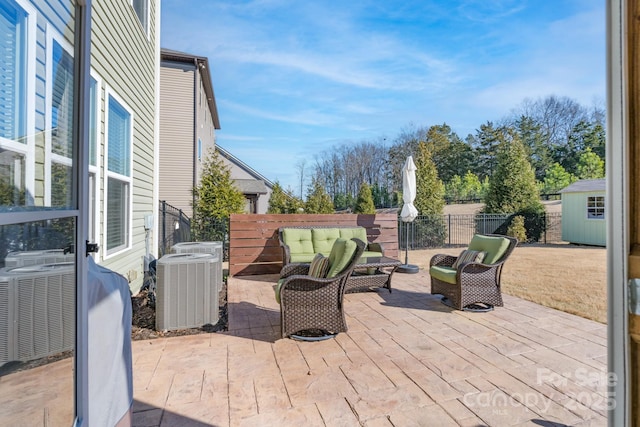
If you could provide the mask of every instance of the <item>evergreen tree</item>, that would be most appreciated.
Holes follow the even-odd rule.
[[[546,194],[556,193],[566,187],[577,179],[576,177],[569,173],[558,163],[554,163],[547,172],[542,185],[542,191]]]
[[[417,154],[415,159],[416,171],[416,184],[417,188],[416,197],[414,204],[421,215],[441,215],[445,204],[444,197],[444,186],[441,180],[439,179],[437,170],[433,161],[431,153],[425,142],[419,142],[417,149]]]
[[[354,209],[354,213],[369,214],[375,214],[376,212],[373,200],[371,189],[364,181],[360,187],[358,195]]]
[[[447,199],[448,203],[454,203],[459,201],[463,198],[462,193],[463,195],[463,185],[462,178],[456,174],[450,179],[448,183],[445,184],[445,195]]]
[[[536,183],[534,171],[529,162],[527,152],[519,138],[513,130],[507,129],[498,148],[498,154],[496,160],[496,169],[491,177],[488,192],[485,199],[484,213],[507,213],[530,212],[539,212],[544,209],[539,200],[539,191]]]
[[[304,212],[304,202],[299,198],[295,196],[292,188],[288,187],[286,191],[287,199],[284,213],[293,214],[298,214]]]
[[[334,213],[334,206],[331,198],[320,181],[314,178],[311,184],[308,188],[307,200],[304,209],[306,213],[313,214],[327,214]]]
[[[282,214],[287,213],[287,198],[288,198],[279,182],[275,181],[269,200],[269,203],[267,211],[268,214]]]
[[[231,213],[243,213],[245,204],[245,196],[235,187],[230,175],[230,169],[224,163],[215,150],[210,150],[204,161],[200,184],[193,189],[194,199],[193,205],[194,216],[197,220],[216,219],[223,219],[228,218]]]
[[[579,179],[597,179],[605,177],[604,165],[604,161],[588,147],[580,156],[577,166],[577,175]]]
[[[462,183],[462,197],[466,199],[475,199],[482,198],[482,184],[479,179],[477,175],[476,175],[470,171],[467,171],[463,178]]]

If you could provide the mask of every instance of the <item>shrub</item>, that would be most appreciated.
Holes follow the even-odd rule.
[[[525,218],[521,215],[517,215],[511,218],[511,223],[507,230],[507,235],[516,238],[520,242],[526,242],[527,240],[525,225]]]

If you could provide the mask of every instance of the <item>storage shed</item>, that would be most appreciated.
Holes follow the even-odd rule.
[[[562,202],[562,240],[572,243],[600,246],[606,246],[606,223],[605,219],[606,187],[606,179],[579,180],[560,191]]]

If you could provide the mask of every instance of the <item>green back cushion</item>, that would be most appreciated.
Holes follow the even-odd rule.
[[[304,229],[284,228],[282,234],[283,240],[289,247],[291,254],[314,254],[314,250],[312,240],[312,234],[310,229]]]
[[[334,243],[340,236],[340,231],[336,228],[315,228],[311,230],[313,248],[314,252],[326,253],[330,253],[332,249]]]
[[[483,261],[486,264],[492,264],[498,261],[508,249],[510,241],[507,238],[492,236],[474,235],[469,245],[468,249],[478,251],[483,251],[487,253]]]
[[[362,227],[353,227],[351,228],[342,228],[338,231],[340,231],[340,237],[344,239],[349,240],[353,238],[357,238],[362,241],[366,244],[367,242],[367,238],[366,229]]]
[[[279,279],[276,285],[275,290],[275,298],[278,304],[282,303],[281,302],[280,293],[283,282],[284,284],[285,279],[283,278],[281,279]]]
[[[351,240],[347,240],[340,238],[335,241],[330,254],[329,259],[330,267],[326,277],[330,278],[339,275],[349,263],[357,248],[357,246],[355,242]]]

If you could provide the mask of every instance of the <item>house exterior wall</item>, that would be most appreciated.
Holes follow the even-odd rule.
[[[208,152],[215,147],[215,125],[209,108],[200,70],[194,64],[165,60],[161,62],[160,97],[160,153],[159,198],[180,209],[189,217],[193,217],[193,187],[199,184],[204,163]]]
[[[256,176],[229,159],[223,155],[219,157],[228,168],[229,166],[231,180],[240,179],[256,179]],[[272,190],[267,185],[267,193],[258,195],[258,198],[256,202],[256,214],[266,214]],[[247,200],[246,209],[249,204]],[[254,212],[246,212],[250,214]]]
[[[194,138],[195,119],[194,114],[194,87],[195,65],[162,61],[160,72],[160,108],[159,199],[165,201],[175,207],[183,210],[187,216],[192,217],[192,189],[194,185]]]
[[[593,192],[568,192],[562,194],[562,240],[572,243],[601,246],[606,246],[606,219],[591,219],[587,218],[587,201],[590,196],[605,196],[605,191],[595,191]]]
[[[143,275],[143,257],[146,251],[145,244],[146,235],[144,226],[145,216],[154,215],[156,225],[158,200],[154,197],[155,149],[157,142],[155,114],[156,107],[157,63],[159,56],[157,18],[159,7],[157,0],[149,0],[148,35],[144,30],[130,3],[126,1],[95,0],[92,4],[92,34],[91,57],[92,71],[100,80],[98,112],[99,129],[97,155],[101,171],[97,196],[101,206],[97,228],[98,242],[102,248],[96,258],[100,264],[117,272],[128,278],[134,294],[141,287]],[[124,249],[113,253],[107,253],[105,248],[106,228],[105,224],[107,173],[108,152],[106,147],[108,96],[112,96],[128,108],[131,114],[131,184],[129,216],[129,242]]]

